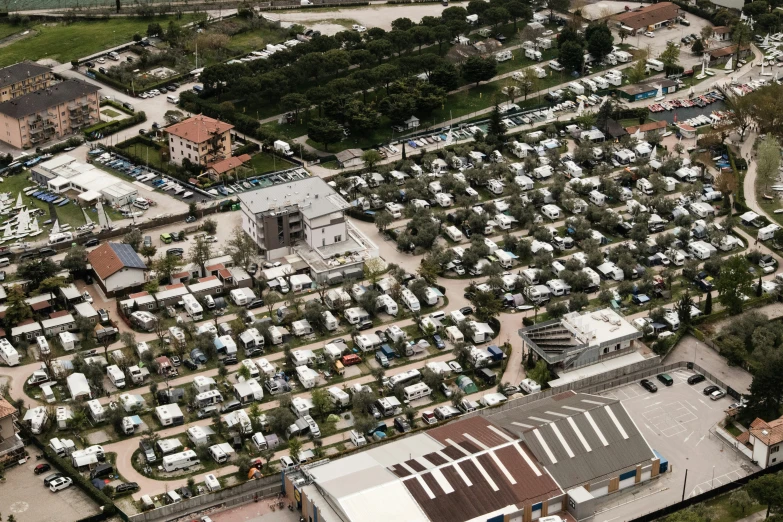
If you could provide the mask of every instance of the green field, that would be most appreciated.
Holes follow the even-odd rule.
[[[252,157],[250,162],[247,165],[254,175],[258,175],[270,172],[274,172],[292,167],[293,164],[279,157],[265,153],[257,153]]]
[[[5,66],[25,60],[53,59],[63,63],[99,52],[108,47],[130,41],[135,33],[146,34],[148,24],[156,22],[165,27],[175,16],[150,19],[132,18],[113,18],[109,20],[75,22],[70,24],[62,23],[49,23],[31,26],[27,28],[0,24],[0,36],[5,28],[12,28],[15,32],[30,29],[36,30],[36,34],[4,47],[0,51],[0,66]],[[195,15],[185,15],[177,23],[186,24],[193,20]]]

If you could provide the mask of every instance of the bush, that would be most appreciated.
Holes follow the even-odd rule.
[[[523,326],[533,326],[535,323],[533,318],[529,317],[523,317],[523,322],[522,320]]]
[[[253,142],[249,142],[240,147],[234,152],[234,156],[239,156],[243,154],[252,154],[259,151],[261,147],[257,143]]]
[[[135,113],[130,117],[126,119],[100,123],[83,129],[83,133],[88,140],[98,139],[112,134],[146,121],[146,114],[142,111]]]

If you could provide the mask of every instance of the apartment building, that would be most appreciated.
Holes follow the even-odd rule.
[[[17,414],[16,408],[3,398],[0,398],[0,466],[5,467],[17,462],[24,454],[24,443],[18,434],[18,430],[16,426]]]
[[[99,88],[91,84],[78,80],[66,80],[43,89],[27,93],[0,103],[0,140],[16,148],[25,148],[37,146],[51,139],[62,138],[99,121]]]
[[[51,87],[54,84],[55,78],[51,70],[47,67],[31,62],[25,61],[0,69],[0,102],[4,102],[24,95]]]
[[[242,193],[239,197],[243,214],[243,228],[257,244],[260,250],[265,253],[267,259],[273,259],[289,254],[291,248],[295,243],[303,241],[313,249],[341,243],[348,240],[344,212],[350,205],[322,179],[318,177],[308,177],[303,179]]]
[[[185,158],[194,164],[207,165],[231,157],[231,134],[232,125],[203,115],[197,115],[170,126],[165,129],[169,136],[168,140],[170,157],[171,162],[181,166]]]

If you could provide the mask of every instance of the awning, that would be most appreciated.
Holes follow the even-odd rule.
[[[434,287],[430,287],[434,294],[439,297],[444,297],[444,295],[438,288]]]

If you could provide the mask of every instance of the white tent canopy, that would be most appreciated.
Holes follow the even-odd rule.
[[[67,385],[72,398],[76,400],[83,397],[87,399],[91,399],[91,394],[88,382],[84,374],[80,373],[73,373],[67,377]]]

